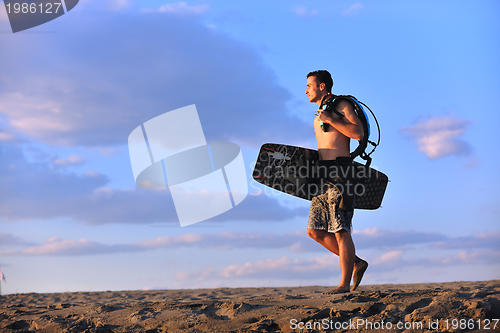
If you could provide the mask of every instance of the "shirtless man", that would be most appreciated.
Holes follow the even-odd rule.
[[[341,272],[341,278],[339,286],[327,294],[345,293],[350,291],[351,275],[353,279],[353,291],[357,288],[369,264],[355,255],[355,247],[351,237],[352,225],[353,207],[341,208],[342,195],[336,187],[332,186],[326,193],[313,198],[311,202],[311,207],[307,229],[308,235],[331,252],[339,256]],[[363,136],[363,127],[360,120],[354,111],[352,104],[342,99],[336,106],[336,110],[340,115],[323,111],[319,108],[315,113],[314,127],[320,159],[326,165],[334,165],[338,166],[341,160],[350,164],[349,156],[350,152],[350,139],[362,140]],[[323,97],[331,93],[333,82],[329,72],[322,70],[307,74],[307,88],[305,92],[310,102],[317,103],[320,107]]]

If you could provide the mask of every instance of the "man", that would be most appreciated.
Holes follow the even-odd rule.
[[[354,197],[348,192],[349,186],[330,186],[326,193],[317,196],[312,199],[307,231],[309,236],[333,253],[340,257],[341,279],[338,287],[328,292],[328,294],[333,294],[350,292],[351,275],[353,279],[353,291],[357,288],[369,264],[355,255],[355,249],[351,234],[352,229],[353,203]],[[351,165],[350,154],[350,139],[362,140],[364,134],[362,123],[356,114],[351,103],[346,100],[341,100],[334,105],[337,112],[327,112],[320,108],[315,113],[314,127],[320,159],[319,164],[331,168],[347,168]],[[307,88],[305,92],[312,103],[316,103],[321,107],[322,100],[330,95],[333,83],[330,73],[324,69],[307,74]],[[342,174],[336,169],[337,174]]]

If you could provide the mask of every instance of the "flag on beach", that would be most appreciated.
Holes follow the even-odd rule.
[[[3,273],[1,267],[0,269],[0,280],[6,282],[5,275]]]

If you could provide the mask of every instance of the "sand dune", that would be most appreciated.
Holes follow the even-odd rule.
[[[383,331],[406,332],[491,332],[500,331],[500,280],[492,281],[360,286],[356,292],[330,296],[320,294],[331,289],[323,286],[266,288],[234,288],[175,290],[86,292],[40,294],[34,293],[0,296],[0,332],[38,331],[43,332],[265,332],[317,332],[330,331],[345,332],[349,331],[366,332]]]

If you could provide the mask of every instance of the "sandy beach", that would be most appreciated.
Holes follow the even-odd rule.
[[[28,331],[51,332],[273,332],[303,332],[346,331],[373,332],[379,330],[401,332],[487,332],[500,331],[500,280],[489,281],[411,284],[395,284],[360,286],[355,292],[337,295],[323,295],[330,287],[321,286],[265,288],[231,288],[180,290],[127,291],[9,294],[0,297],[0,332],[24,332]]]

